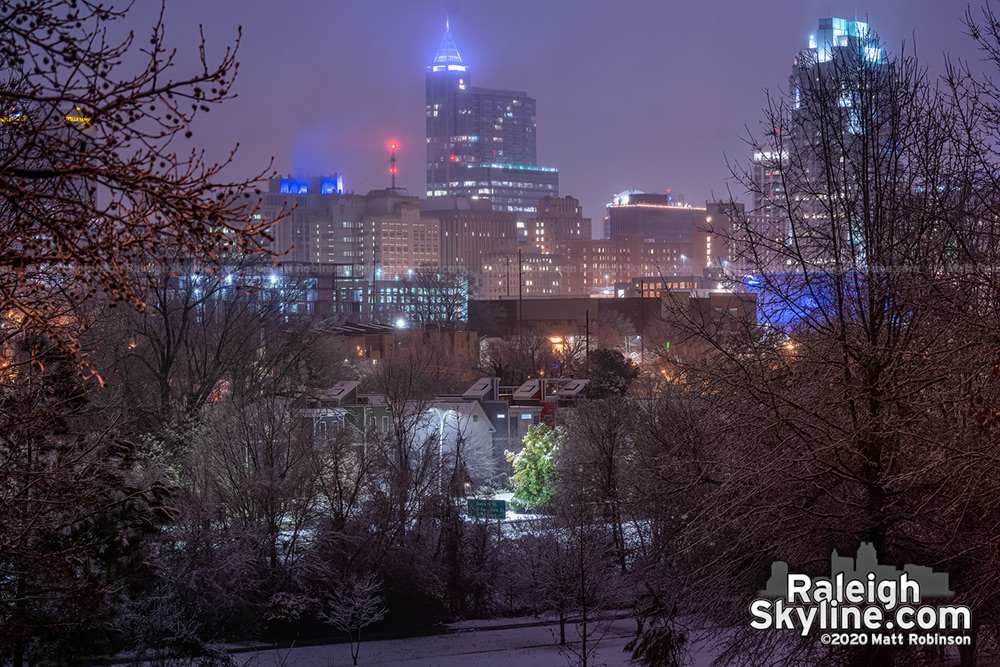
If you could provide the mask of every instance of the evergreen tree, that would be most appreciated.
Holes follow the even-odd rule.
[[[530,427],[523,441],[525,447],[516,455],[509,451],[505,452],[508,461],[513,464],[515,474],[511,480],[515,488],[512,506],[517,510],[544,509],[550,506],[556,494],[556,458],[566,439],[566,432],[561,426],[551,430],[546,424],[538,424]]]

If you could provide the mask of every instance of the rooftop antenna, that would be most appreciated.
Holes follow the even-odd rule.
[[[388,146],[390,151],[390,168],[389,170],[391,178],[391,188],[396,190],[396,176],[397,172],[396,161],[396,152],[398,145],[396,141],[390,141]]]

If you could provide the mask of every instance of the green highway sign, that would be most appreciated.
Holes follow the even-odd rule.
[[[491,519],[506,519],[506,503],[502,500],[476,499],[468,499],[468,513],[471,517]]]

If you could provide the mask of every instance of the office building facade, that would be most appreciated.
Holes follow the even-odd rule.
[[[533,247],[543,253],[556,253],[556,244],[564,241],[579,240],[590,240],[592,224],[590,219],[583,217],[582,207],[577,199],[567,196],[561,198],[545,196],[539,201],[538,210],[535,216],[528,218],[525,224],[526,241],[529,247]]]
[[[421,215],[439,221],[440,257],[440,267],[442,271],[454,273],[459,272],[479,273],[482,269],[484,255],[490,253],[510,253],[516,251],[517,235],[516,215],[511,212],[493,210],[489,200],[458,197],[435,197],[420,200]]]
[[[670,194],[650,194],[634,190],[630,190],[616,196],[607,206],[609,238],[614,239],[637,234],[652,241],[667,243],[690,243],[694,221],[705,215],[706,209],[683,204]]]
[[[344,192],[342,177],[320,178],[272,178],[267,192],[261,195],[259,210],[254,214],[256,221],[273,221],[271,249],[288,262],[332,264],[343,268],[337,274],[347,278],[366,278],[373,281],[403,278],[416,269],[438,267],[440,259],[439,220],[431,215],[421,215],[418,197],[406,195],[402,189],[374,190],[363,196]]]

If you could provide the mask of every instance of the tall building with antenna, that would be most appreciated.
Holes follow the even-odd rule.
[[[449,196],[491,200],[493,211],[514,212],[522,222],[536,212],[539,200],[545,196],[558,197],[558,170],[537,166],[536,135],[536,100],[523,91],[472,87],[472,70],[462,59],[450,30],[447,21],[443,38],[432,62],[426,72],[427,197]]]

